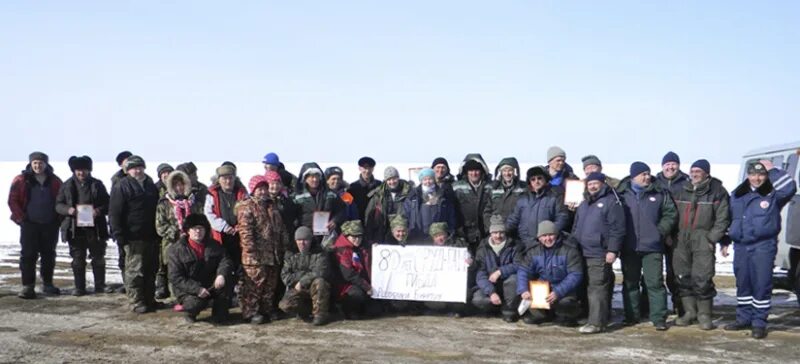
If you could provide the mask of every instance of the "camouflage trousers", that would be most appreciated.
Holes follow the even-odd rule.
[[[312,283],[308,289],[297,290],[293,287],[288,289],[284,297],[279,304],[279,308],[286,313],[297,313],[303,316],[325,314],[329,313],[330,293],[330,284],[322,278],[316,278]]]
[[[260,266],[242,265],[243,273],[239,295],[241,309],[243,318],[248,319],[258,314],[267,315],[274,310],[274,298],[276,291],[279,275],[279,270],[278,266]]]

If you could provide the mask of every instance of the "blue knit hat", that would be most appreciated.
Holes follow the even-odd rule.
[[[703,170],[706,174],[710,174],[710,164],[707,160],[703,159],[701,159],[696,161],[692,164],[691,168],[699,168]]]
[[[426,168],[421,171],[420,172],[418,176],[420,183],[424,177],[428,177],[435,178],[435,172],[430,168]]]
[[[651,171],[648,165],[640,161],[636,161],[631,164],[630,169],[630,177],[632,178],[637,176],[645,172],[649,172]]]
[[[279,165],[280,161],[278,155],[275,153],[268,153],[264,158],[262,162],[262,163],[272,165]]]
[[[675,153],[671,151],[670,151],[666,153],[662,159],[662,165],[663,165],[669,162],[674,162],[680,164],[680,160],[679,156]]]
[[[597,172],[592,172],[586,177],[586,181],[587,183],[591,181],[598,181],[605,182],[606,177],[603,173]]]

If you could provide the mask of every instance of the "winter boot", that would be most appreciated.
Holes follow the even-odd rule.
[[[695,297],[690,296],[688,297],[681,297],[682,305],[685,311],[684,315],[679,317],[675,321],[675,326],[688,326],[694,323],[697,317],[697,301]]]
[[[713,300],[708,299],[706,300],[701,300],[697,301],[697,315],[698,321],[702,330],[712,330],[716,328],[712,320],[713,304]]]
[[[82,296],[86,295],[86,274],[85,270],[74,270],[73,274],[74,276],[74,282],[75,288],[73,292],[73,296]]]
[[[18,297],[24,299],[35,299],[36,295],[35,290],[33,285],[27,285],[22,288],[22,290],[18,293]]]
[[[156,299],[165,299],[169,297],[169,294],[165,276],[159,274],[156,278],[156,284],[155,282],[156,287],[155,296]]]

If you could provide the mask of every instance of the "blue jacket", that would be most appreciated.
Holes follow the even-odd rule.
[[[526,250],[520,264],[517,265],[517,293],[521,294],[529,291],[529,280],[541,280],[548,281],[551,285],[551,290],[556,293],[559,299],[575,294],[576,290],[583,281],[583,259],[574,239],[565,233],[560,233],[553,247],[547,248],[537,241]]]
[[[674,203],[668,192],[653,182],[637,194],[631,185],[633,181],[628,177],[621,182],[618,188],[618,192],[624,203],[626,225],[625,250],[639,252],[650,253],[654,252],[663,253],[665,249],[664,238],[670,235],[676,226],[677,216],[677,211]]]
[[[495,292],[495,284],[489,281],[489,276],[496,271],[500,269],[501,275],[499,282],[501,282],[513,275],[517,273],[517,268],[514,263],[516,248],[516,241],[510,237],[506,239],[506,244],[500,252],[499,257],[489,245],[490,236],[482,240],[476,252],[475,263],[477,267],[476,280],[477,287],[486,295],[488,296]]]
[[[424,239],[428,237],[428,231],[431,224],[437,222],[447,222],[450,234],[455,231],[456,222],[455,211],[453,206],[453,202],[448,200],[448,194],[443,193],[442,188],[436,187],[431,198],[435,198],[437,202],[433,204],[426,203],[423,194],[421,185],[413,189],[403,204],[403,213],[409,224],[408,240],[420,239]]]
[[[545,186],[539,193],[528,191],[520,196],[513,211],[506,221],[506,226],[509,232],[513,234],[515,231],[521,242],[531,242],[537,239],[538,225],[541,221],[548,220],[554,222],[558,230],[561,231],[567,230],[570,218],[568,211],[563,203],[562,195],[559,194],[549,186]]]
[[[744,244],[753,244],[765,241],[776,241],[778,235],[781,230],[781,210],[791,199],[797,191],[796,182],[784,171],[775,168],[769,171],[769,179],[757,189],[753,191],[748,181],[744,181],[731,195],[730,206],[732,221],[729,231],[729,236],[735,243]]]
[[[619,253],[622,248],[626,230],[625,213],[622,204],[615,191],[605,184],[598,193],[592,196],[586,193],[585,200],[577,207],[575,222],[572,235],[578,240],[582,249],[583,256],[587,258],[603,258],[607,252]]]

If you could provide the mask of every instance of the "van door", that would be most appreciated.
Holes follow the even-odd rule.
[[[786,242],[790,245],[800,248],[800,195],[796,194],[789,203],[786,208],[787,216],[785,230],[786,228]],[[794,153],[788,156],[785,170],[793,177],[796,184],[800,179],[800,171],[798,171],[798,153]]]

